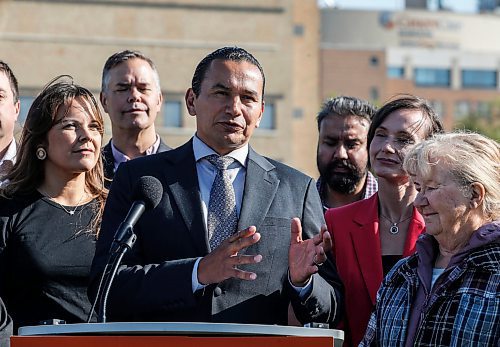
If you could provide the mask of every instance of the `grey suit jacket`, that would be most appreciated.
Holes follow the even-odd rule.
[[[203,218],[192,141],[174,150],[133,160],[120,165],[113,181],[104,214],[91,274],[92,282],[88,293],[93,300],[115,231],[131,206],[130,194],[137,180],[144,175],[156,176],[163,185],[163,197],[157,208],[144,214],[136,226],[137,242],[131,251],[125,256],[114,283],[108,300],[108,316],[110,320],[147,321],[194,321],[269,324],[287,324],[287,304],[292,301],[297,317],[303,322],[336,322],[339,318],[343,301],[342,287],[332,260],[328,260],[313,277],[312,292],[302,301],[288,282],[288,255],[291,217],[299,217],[302,222],[305,238],[312,237],[324,222],[321,203],[313,179],[287,166],[263,157],[250,149],[248,159],[244,195],[238,225],[238,231],[255,224],[262,240],[244,251],[248,254],[262,254],[262,263],[243,266],[258,275],[255,281],[229,279],[193,293],[191,276],[195,260],[208,254],[209,248],[207,233]]]

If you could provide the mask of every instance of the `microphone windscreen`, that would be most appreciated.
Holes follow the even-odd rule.
[[[156,178],[152,176],[142,176],[137,182],[134,188],[132,198],[133,201],[137,201],[141,200],[145,203],[146,211],[154,208],[158,205],[161,200],[163,193],[163,187],[160,181]]]

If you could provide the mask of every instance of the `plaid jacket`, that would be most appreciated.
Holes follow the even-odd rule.
[[[492,346],[500,346],[500,239],[473,250],[461,263],[445,271],[443,280],[436,282],[436,287],[426,299],[426,308],[423,312],[415,336],[414,346],[447,346],[465,347]],[[418,253],[403,259],[388,273],[377,294],[377,305],[370,319],[365,336],[359,346],[405,346],[408,320],[410,315],[410,308],[420,283],[417,275]]]

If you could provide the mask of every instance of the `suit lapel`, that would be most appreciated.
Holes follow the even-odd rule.
[[[169,185],[172,195],[195,245],[202,254],[207,254],[209,250],[206,227],[204,222],[197,176],[196,165],[192,148],[192,140],[177,149],[167,152],[170,154],[167,158],[171,166],[169,174],[174,179],[168,180]]]
[[[376,194],[365,201],[366,205],[362,208],[360,208],[354,218],[354,222],[358,224],[359,228],[351,231],[351,237],[353,241],[354,248],[361,272],[362,276],[371,298],[373,304],[376,304],[376,293],[383,278],[383,269],[382,265],[380,240],[378,232],[378,194]]]
[[[247,163],[244,193],[238,224],[238,230],[242,230],[252,225],[259,226],[262,222],[268,211],[278,189],[279,181],[275,174],[275,167],[263,157],[258,154],[250,147]]]
[[[102,148],[102,157],[104,173],[105,177],[109,179],[113,179],[114,175],[114,158],[112,152],[111,143],[111,139],[106,146]]]

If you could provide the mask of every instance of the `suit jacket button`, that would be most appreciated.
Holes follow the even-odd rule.
[[[214,290],[214,296],[217,297],[221,295],[222,293],[222,289],[220,287],[216,287]]]

